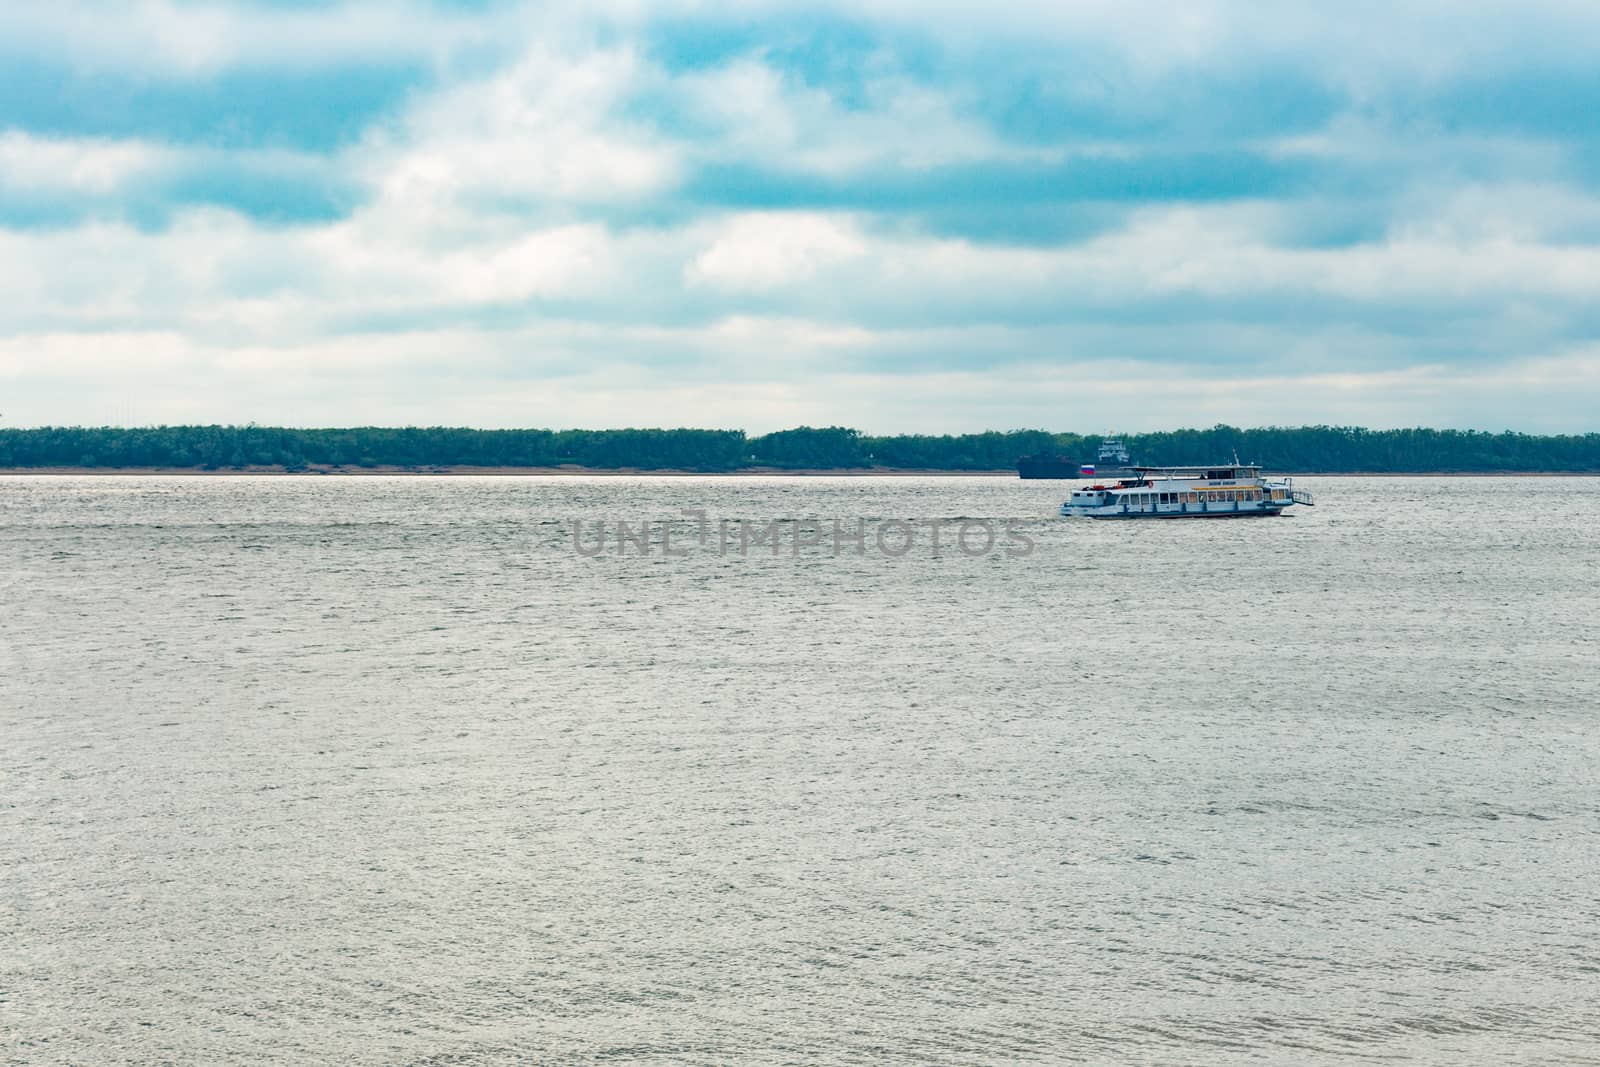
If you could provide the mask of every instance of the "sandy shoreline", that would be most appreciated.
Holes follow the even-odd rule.
[[[800,469],[752,468],[719,472],[667,469],[551,467],[376,467],[311,468],[292,472],[281,467],[257,467],[218,469],[153,467],[103,468],[47,467],[25,468],[0,468],[0,476],[162,476],[213,477],[287,476],[304,477],[338,476],[471,477],[813,477],[1017,477],[1015,470],[958,471],[930,469]],[[1591,477],[1600,475],[1600,471],[1509,471],[1335,472],[1268,471],[1298,477],[1394,478],[1399,477]],[[1063,484],[1085,480],[1081,478],[1035,479],[1041,482]]]

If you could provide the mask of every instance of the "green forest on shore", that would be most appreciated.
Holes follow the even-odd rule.
[[[626,469],[725,472],[751,469],[988,471],[1012,469],[1021,455],[1048,453],[1092,461],[1101,436],[1028,430],[955,435],[869,435],[846,427],[800,427],[752,437],[738,430],[676,429],[554,430],[538,429],[487,430],[447,427],[311,429],[212,425],[141,427],[50,427],[0,430],[0,469],[66,468],[92,470],[150,468],[213,470],[274,468],[292,471],[385,468],[443,470],[462,467]],[[1418,428],[1383,430],[1325,426],[1249,429],[1221,426],[1122,436],[1137,463],[1153,465],[1225,462],[1234,457],[1275,470],[1365,473],[1600,471],[1600,433],[1554,436]]]

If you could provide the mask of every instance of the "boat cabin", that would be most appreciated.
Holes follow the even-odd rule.
[[[1132,517],[1147,515],[1158,517],[1219,516],[1277,514],[1293,504],[1312,505],[1311,494],[1294,488],[1292,478],[1269,480],[1263,477],[1259,465],[1235,465],[1229,466],[1135,467],[1136,477],[1111,484],[1099,483],[1078,488],[1062,506],[1062,514],[1082,514],[1094,517]]]
[[[1152,475],[1163,480],[1188,480],[1214,483],[1242,482],[1253,483],[1260,479],[1260,466],[1236,466],[1223,468],[1181,467],[1141,467],[1135,468],[1147,482]]]

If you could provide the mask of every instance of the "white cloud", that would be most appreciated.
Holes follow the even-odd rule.
[[[617,346],[617,335],[605,335],[611,359],[591,360],[584,327],[546,326],[514,331],[434,330],[268,346],[213,346],[169,332],[52,335],[0,340],[0,377],[12,401],[23,401],[30,422],[135,421],[143,423],[230,420],[298,425],[433,424],[580,426],[663,425],[728,426],[761,432],[801,423],[845,423],[876,432],[952,432],[1031,427],[1088,430],[1111,425],[1131,431],[1230,423],[1248,426],[1293,423],[1504,427],[1563,432],[1582,425],[1600,401],[1600,350],[1591,345],[1490,367],[1458,368],[1436,365],[1312,374],[1220,373],[1179,362],[1149,363],[1088,359],[1011,365],[1004,373],[929,368],[876,372],[782,359],[729,359],[712,377],[626,356],[626,348],[714,351],[724,342],[796,340],[798,352],[816,354],[819,340],[810,324],[748,321],[708,328],[646,333]],[[951,345],[963,340],[936,333],[898,339],[897,343]],[[834,337],[825,342],[880,344],[883,338]],[[1020,335],[1019,348],[1038,341]]]
[[[0,280],[14,297],[0,310],[0,334],[67,328],[191,330],[196,336],[245,340],[391,328],[361,322],[376,317],[414,325],[498,306],[517,325],[557,314],[614,330],[666,318],[703,320],[760,314],[875,332],[918,320],[933,328],[1032,322],[1078,323],[1081,337],[1097,324],[1165,322],[1165,303],[1182,297],[1201,309],[1215,305],[1235,327],[1278,326],[1280,303],[1342,301],[1356,321],[1425,309],[1438,320],[1438,337],[1481,346],[1485,332],[1547,345],[1600,289],[1600,261],[1587,246],[1552,243],[1539,234],[1490,224],[1485,204],[1475,233],[1449,222],[1470,206],[1446,198],[1439,207],[1446,221],[1378,242],[1339,248],[1282,248],[1263,237],[1281,206],[1256,204],[1146,209],[1122,229],[1059,248],[1016,248],[875,229],[852,215],[805,212],[747,213],[667,227],[618,230],[592,222],[418,231],[384,202],[333,224],[269,227],[217,209],[187,212],[166,231],[102,223],[62,231],[0,232]],[[1339,352],[1301,349],[1305,358],[1337,362]],[[1575,200],[1570,211],[1600,216],[1596,204]],[[1220,352],[1225,343],[1213,327],[1209,348]]]
[[[983,124],[961,113],[966,103],[953,88],[939,91],[887,71],[867,78],[859,99],[846,107],[826,90],[794,82],[759,57],[747,56],[705,72],[687,74],[660,88],[682,108],[686,117],[717,132],[701,155],[720,161],[757,162],[761,167],[841,177],[875,166],[914,170],[966,162],[1057,158],[1054,150],[1008,144]]]
[[[42,137],[19,130],[0,131],[0,188],[18,192],[102,196],[120,191],[130,184],[170,172],[177,163],[177,152],[136,140]]]
[[[360,2],[301,8],[274,8],[247,4],[169,0],[53,0],[49,3],[14,3],[0,10],[0,49],[63,57],[79,69],[132,71],[162,79],[205,77],[227,69],[268,66],[301,69],[349,60],[393,62],[404,58],[440,62],[459,50],[494,43],[504,31],[506,19],[442,12],[427,4]]]
[[[615,118],[617,112],[640,78],[639,62],[629,49],[589,51],[572,57],[535,46],[512,68],[483,79],[459,84],[417,104],[405,118],[392,138],[378,139],[359,154],[356,160],[385,201],[402,211],[429,210],[476,199],[489,212],[509,202],[521,207],[638,199],[663,190],[677,180],[679,167],[674,147],[647,128]]]
[[[1600,383],[1596,351],[1575,345],[1600,286],[1600,201],[1570,178],[1569,145],[1534,136],[1400,135],[1377,107],[1312,134],[1261,141],[1274,159],[1406,177],[1365,195],[1387,213],[1365,241],[1323,248],[1286,237],[1338,192],[1273,200],[1149,204],[1085,241],[1015,246],[929,235],[896,211],[728,210],[696,204],[691,179],[706,164],[854,182],[934,167],[1060,160],[1062,150],[1012,142],[978,118],[976,86],[915,81],[887,53],[868,58],[852,97],[782,73],[780,56],[757,47],[700,73],[670,74],[634,36],[667,8],[498,8],[486,17],[366,4],[292,10],[143,0],[130,4],[15,5],[0,15],[0,35],[80,64],[193,80],[243,66],[426,58],[449,77],[333,157],[7,131],[0,134],[0,191],[107,206],[87,222],[0,232],[0,370],[12,419],[74,421],[75,396],[138,397],[148,419],[521,424],[711,423],[765,429],[800,421],[852,422],[878,431],[1282,421],[1468,421],[1515,407],[1525,425],[1589,426]],[[861,11],[880,28],[935,36],[956,53],[1094,43],[1137,74],[1290,57],[1381,98],[1384,79],[1445,77],[1503,31],[1519,41],[1531,34],[1497,9],[1408,4],[1370,15],[1392,37],[1305,4],[1263,9],[1214,0],[1184,7],[1099,0],[989,9],[873,0]],[[295,182],[343,177],[369,194],[338,221],[276,226],[217,208],[177,208],[161,229],[107,220],[130,191],[225,167]],[[1600,22],[1589,7],[1546,2],[1540,41],[1558,54],[1579,46],[1552,38]],[[451,66],[468,50],[512,60]],[[1095,151],[1135,155],[1142,147],[1109,142]]]
[[[583,225],[558,228],[525,236],[509,245],[484,255],[469,251],[456,253],[441,262],[437,280],[446,284],[451,295],[465,303],[488,303],[523,300],[534,297],[559,297],[593,293],[616,282],[622,271],[614,252],[615,246],[601,226]]]
[[[1089,45],[1143,75],[1196,67],[1245,67],[1266,62],[1296,65],[1358,93],[1375,93],[1392,81],[1437,83],[1454,76],[1514,68],[1529,62],[1588,64],[1600,22],[1600,9],[1585,0],[1533,0],[1513,6],[1491,0],[1354,0],[1341,6],[1300,0],[1265,5],[1253,0],[1195,0],[1178,6],[1159,0],[1018,0],[998,8],[953,0],[842,0],[831,5],[841,17],[864,19],[903,32],[929,34],[953,49],[979,50],[1015,45]],[[800,8],[788,3],[761,7]]]
[[[736,215],[717,226],[710,244],[689,263],[684,273],[689,285],[706,285],[728,292],[773,290],[811,279],[826,268],[867,255],[868,243],[851,222],[812,212],[768,212]]]

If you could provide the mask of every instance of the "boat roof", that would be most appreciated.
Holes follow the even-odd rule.
[[[1173,474],[1188,473],[1207,474],[1218,471],[1229,471],[1244,470],[1257,471],[1261,469],[1258,464],[1226,463],[1211,465],[1162,466],[1133,466],[1132,469],[1138,472],[1165,473]]]

